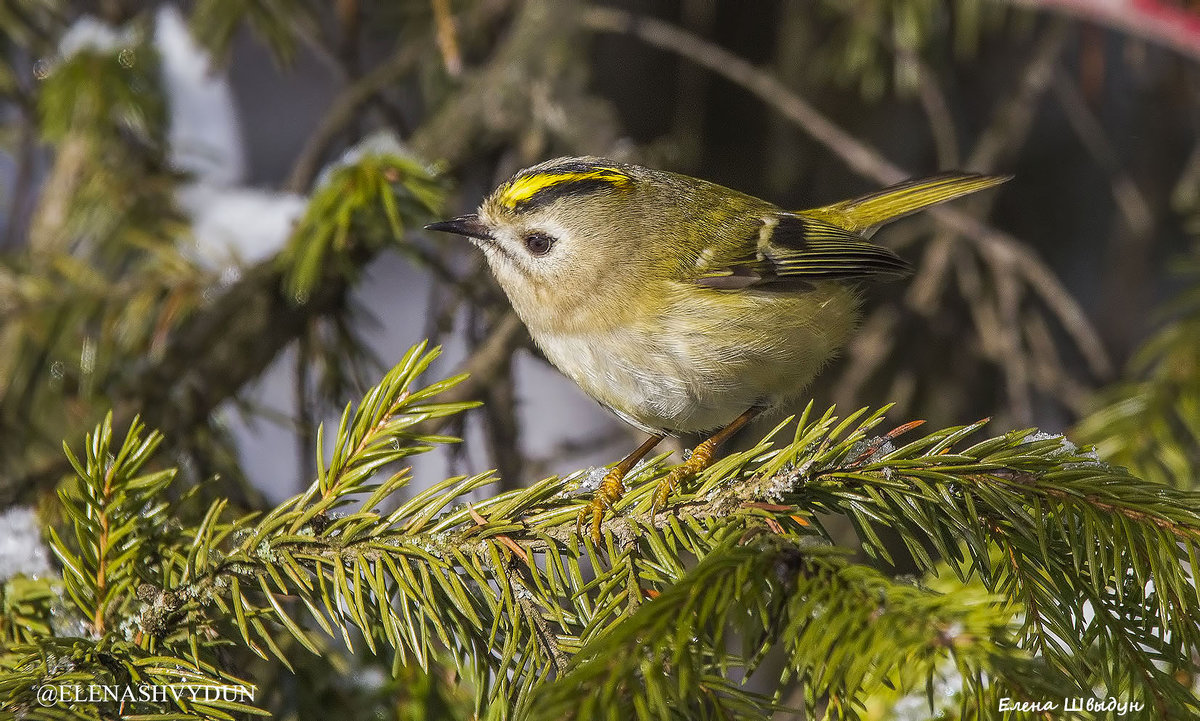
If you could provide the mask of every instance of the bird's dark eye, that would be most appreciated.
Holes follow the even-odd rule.
[[[543,256],[549,252],[555,241],[554,237],[542,232],[533,232],[528,234],[524,238],[524,242],[527,249],[530,253],[536,256]]]

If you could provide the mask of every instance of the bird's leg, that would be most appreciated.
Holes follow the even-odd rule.
[[[606,474],[592,498],[590,504],[581,511],[577,521],[577,529],[585,517],[590,517],[592,537],[598,545],[601,539],[601,524],[605,510],[612,507],[624,494],[625,490],[623,479],[635,465],[651,451],[664,438],[664,434],[654,434],[649,437],[636,449],[623,459]]]
[[[763,407],[755,406],[742,413],[729,424],[695,447],[686,461],[673,469],[658,483],[653,498],[652,513],[656,513],[665,507],[668,496],[679,483],[697,474],[707,468],[714,462],[718,446],[744,427],[763,411]]]

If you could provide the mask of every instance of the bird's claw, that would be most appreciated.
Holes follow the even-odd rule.
[[[576,531],[581,534],[585,518],[589,523],[592,539],[598,547],[602,540],[602,525],[605,514],[611,508],[623,497],[625,490],[623,481],[625,473],[615,468],[608,472],[593,495],[589,504],[582,509],[576,519]],[[655,515],[665,508],[669,495],[679,484],[706,469],[712,462],[715,456],[716,444],[711,439],[698,444],[690,456],[685,462],[674,468],[658,483],[652,499],[651,514]]]
[[[597,546],[601,544],[602,536],[601,529],[605,511],[611,508],[624,495],[625,489],[623,482],[624,474],[613,468],[603,479],[588,505],[583,508],[577,518],[576,527],[577,532],[581,532],[584,519],[589,519],[592,539]]]
[[[658,482],[654,491],[651,508],[651,517],[655,516],[666,507],[666,503],[670,494],[684,478],[683,474],[678,472],[683,466],[679,466]]]
[[[665,508],[669,495],[679,484],[706,469],[712,462],[715,456],[716,444],[711,441],[704,441],[695,447],[692,453],[686,461],[673,469],[659,481],[653,496],[651,508],[651,516],[655,515]]]

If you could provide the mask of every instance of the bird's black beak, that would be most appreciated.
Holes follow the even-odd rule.
[[[452,233],[481,240],[493,240],[493,237],[487,225],[482,222],[477,214],[468,214],[450,220],[432,223],[425,226],[426,230]]]

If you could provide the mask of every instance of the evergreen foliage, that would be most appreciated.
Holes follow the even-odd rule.
[[[71,533],[51,536],[63,579],[5,587],[9,709],[35,711],[38,684],[118,679],[244,683],[216,665],[219,649],[233,642],[290,668],[299,650],[285,636],[316,655],[330,636],[350,647],[393,654],[395,670],[413,662],[426,667],[447,649],[488,718],[763,717],[787,700],[748,689],[769,658],[804,688],[803,706],[832,718],[857,718],[871,692],[889,686],[933,689],[933,680],[952,672],[962,676],[961,715],[986,714],[1005,696],[1032,699],[1093,692],[1136,700],[1165,718],[1186,718],[1199,711],[1194,695],[1176,676],[1192,672],[1200,643],[1200,598],[1190,571],[1200,546],[1200,508],[1196,494],[1140,480],[1057,437],[1022,430],[975,441],[983,424],[944,429],[896,446],[911,423],[877,436],[884,412],[803,414],[787,442],[775,441],[782,426],[751,449],[725,457],[655,516],[648,509],[661,462],[639,468],[631,491],[605,522],[601,547],[575,529],[587,475],[547,479],[526,489],[479,497],[491,475],[448,478],[388,510],[383,503],[412,479],[404,460],[453,439],[424,433],[421,424],[474,406],[437,401],[461,376],[416,389],[413,383],[437,355],[418,345],[343,418],[308,490],[261,515],[233,514],[223,500],[213,501],[197,525],[178,522],[177,501],[163,501],[173,470],[144,471],[162,437],[135,422],[119,443],[108,420],[91,433],[83,457],[66,450],[78,477],[58,494]],[[884,568],[895,567],[881,530],[897,533],[919,571],[952,573],[962,587],[943,592],[893,579],[830,545],[823,526],[832,515],[851,519],[867,554]],[[46,592],[60,582],[81,625],[78,636],[65,635],[45,608]],[[154,711],[220,719],[222,708],[181,705]]]
[[[286,274],[285,286],[299,304],[305,302],[316,286],[329,272],[326,265],[330,262],[347,266],[336,270],[342,274],[354,269],[354,265],[341,260],[351,251],[373,253],[390,243],[400,247],[407,223],[435,214],[442,203],[442,186],[427,168],[397,144],[382,143],[382,136],[372,143],[370,138],[359,148],[347,154],[349,161],[328,171],[326,177],[321,180],[279,261]]]

